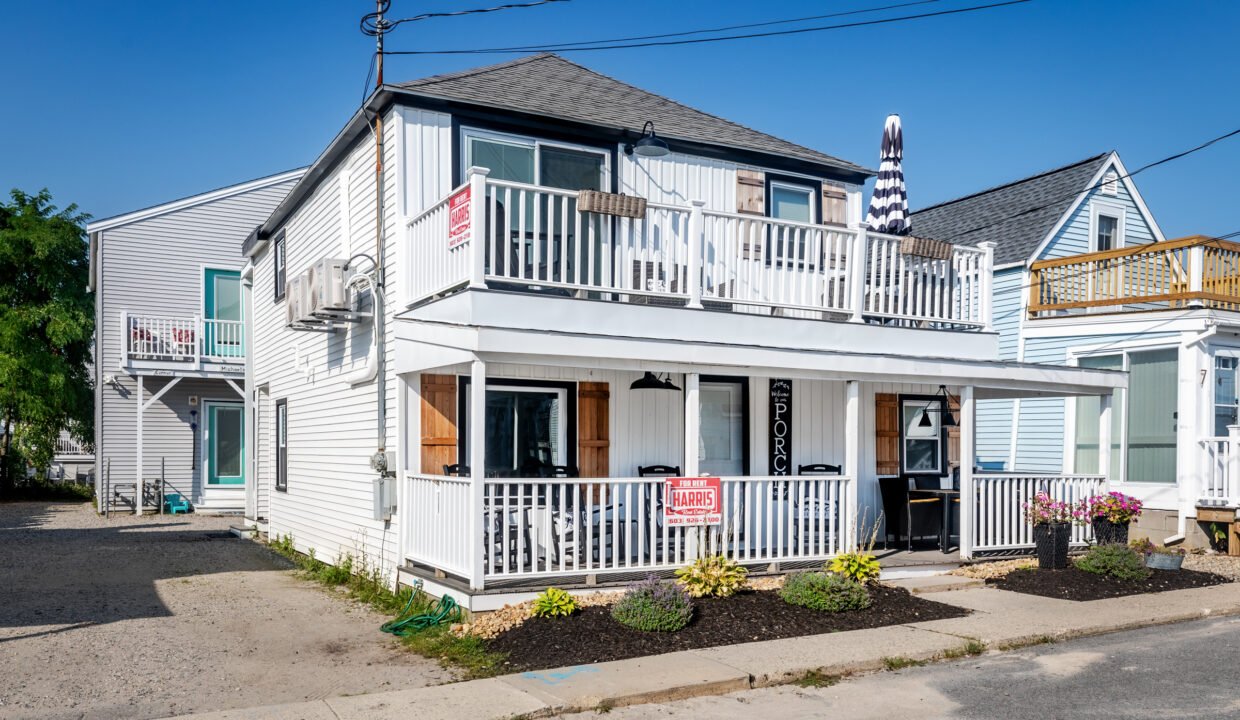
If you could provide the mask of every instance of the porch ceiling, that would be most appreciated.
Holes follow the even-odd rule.
[[[848,352],[612,336],[557,333],[520,329],[467,326],[421,321],[397,322],[396,370],[400,373],[425,371],[479,359],[488,362],[564,367],[681,373],[728,374],[751,376],[898,383],[973,385],[978,398],[1054,397],[1108,394],[1115,389],[1127,387],[1127,373],[1075,367],[937,357],[918,358],[880,353]]]

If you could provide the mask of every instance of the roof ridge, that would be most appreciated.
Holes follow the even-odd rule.
[[[523,64],[550,57],[560,57],[552,53],[544,52],[525,56],[489,65],[433,75],[402,82],[395,83],[399,87],[420,87],[482,74]]]
[[[1107,151],[1084,159],[1001,184],[965,195],[937,203],[912,211],[911,214],[916,214],[974,198],[1061,172],[1110,156],[1115,151]]]

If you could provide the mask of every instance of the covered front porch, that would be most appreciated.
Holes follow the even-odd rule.
[[[402,382],[403,454],[399,510],[402,555],[410,571],[479,591],[489,588],[531,589],[554,583],[590,585],[672,571],[706,552],[723,554],[759,571],[810,567],[867,541],[873,531],[884,541],[884,477],[940,491],[939,502],[948,504],[953,553],[966,558],[980,552],[1010,552],[1032,544],[1029,528],[1020,519],[1020,503],[1042,488],[1070,500],[1102,490],[1107,473],[1074,476],[982,474],[962,458],[973,458],[979,397],[1108,394],[1126,381],[1122,374],[1087,369],[833,353],[796,353],[797,362],[779,349],[715,348],[708,356],[691,343],[661,343],[661,352],[642,352],[640,341],[629,339],[629,351],[598,349],[599,356],[548,356],[493,345],[489,351],[403,341],[396,350]],[[718,477],[719,515],[708,525],[682,525],[668,515],[668,477]],[[937,550],[937,528],[924,539]]]

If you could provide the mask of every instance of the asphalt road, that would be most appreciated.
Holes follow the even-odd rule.
[[[971,659],[845,679],[828,687],[779,687],[657,705],[616,708],[607,713],[608,720],[647,718],[688,718],[786,720],[798,718],[832,718],[896,720],[902,718],[968,718],[1014,720],[1064,718],[1212,718],[1240,718],[1240,618],[1199,621],[1033,647],[1005,653],[989,652]],[[578,717],[600,717],[592,712]]]

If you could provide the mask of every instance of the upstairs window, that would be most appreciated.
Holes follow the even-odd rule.
[[[274,284],[274,298],[277,302],[285,296],[286,275],[285,246],[285,234],[282,230],[276,237],[273,242]]]
[[[807,223],[813,222],[814,214],[814,188],[782,182],[772,181],[770,189],[771,205],[771,218]]]
[[[1123,208],[1110,205],[1092,205],[1091,216],[1091,251],[1104,251],[1116,249],[1124,246],[1124,212]]]

